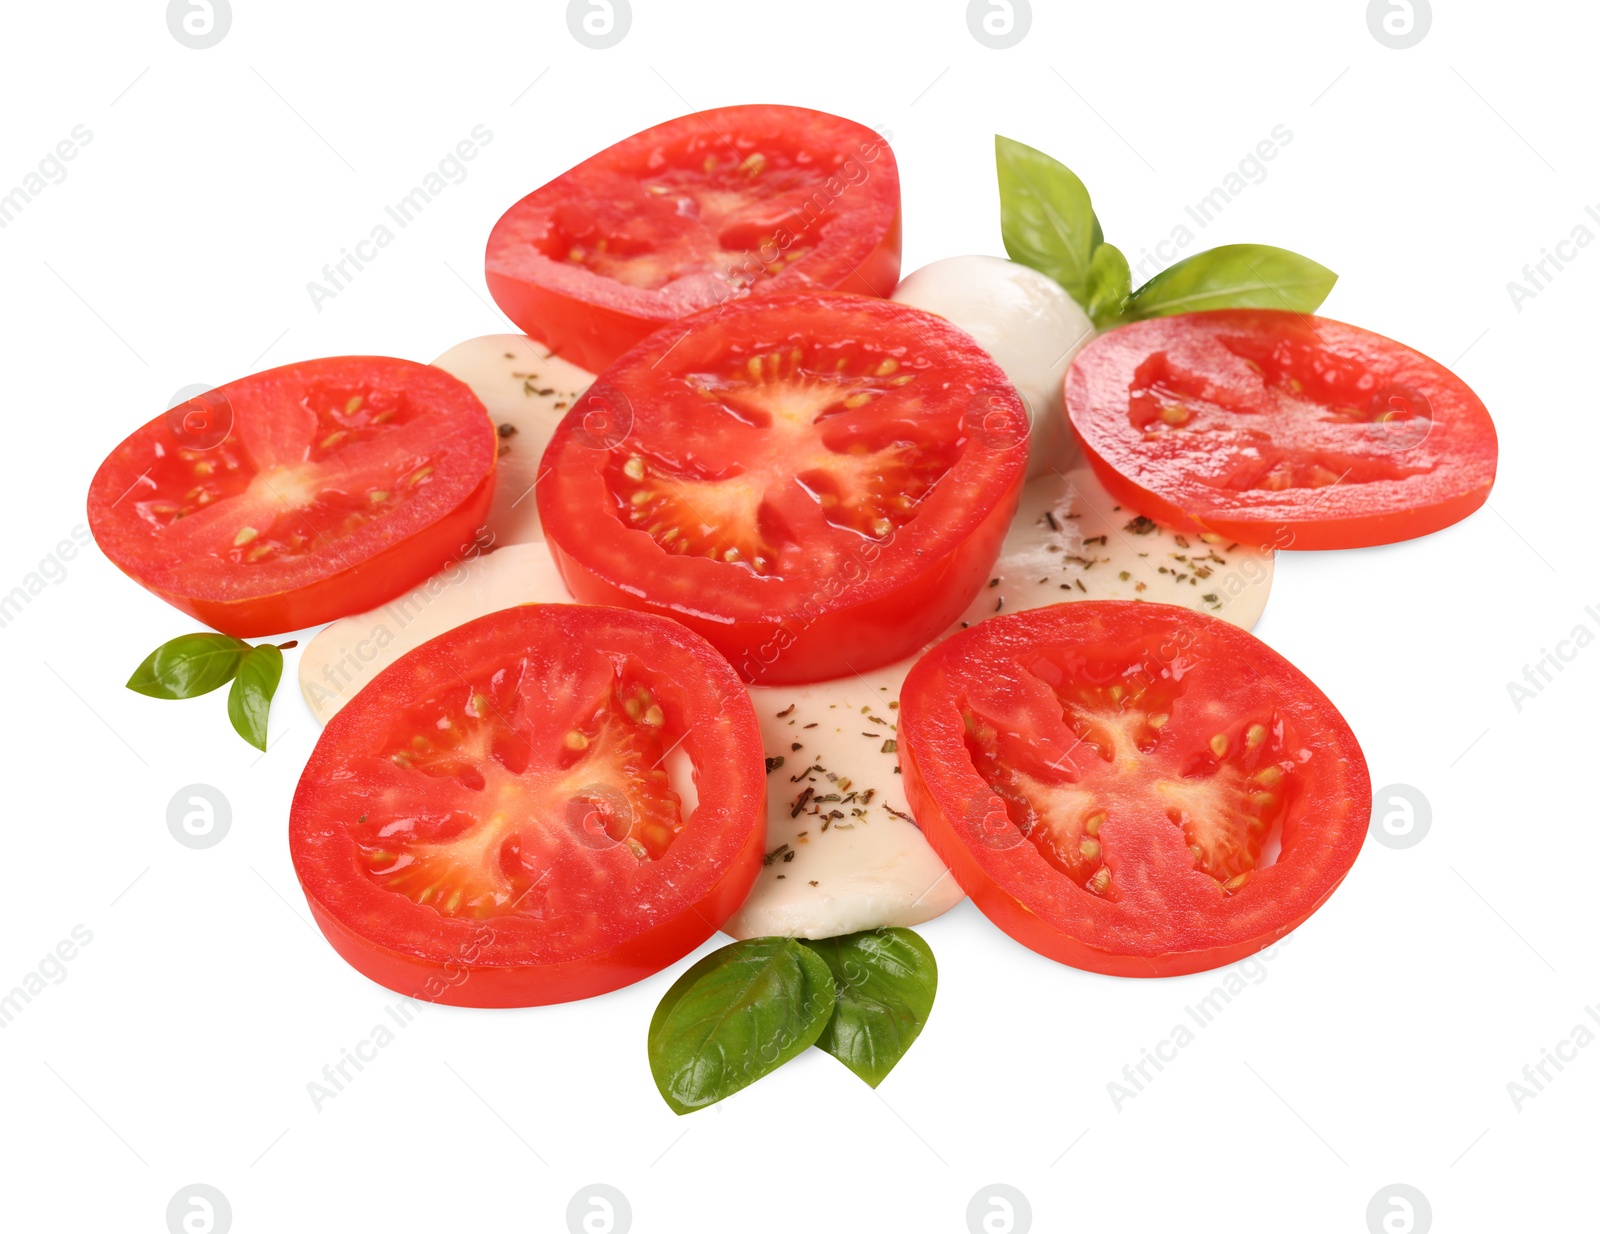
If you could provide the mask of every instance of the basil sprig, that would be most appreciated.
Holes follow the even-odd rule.
[[[814,1044],[833,1055],[875,1088],[915,1041],[932,1007],[937,981],[936,967],[928,945],[913,932],[896,927],[812,942],[783,937],[750,938],[716,950],[690,967],[666,992],[651,1021],[648,1037],[649,1064],[665,1103],[681,1116],[713,1104],[770,1073]]]
[[[257,749],[266,750],[269,707],[281,679],[283,664],[282,650],[295,646],[294,642],[256,646],[214,631],[182,635],[161,645],[142,662],[126,683],[128,689],[157,699],[185,699],[205,695],[232,681],[228,702],[228,715],[235,731]]]
[[[996,150],[1003,241],[1011,259],[1053,277],[1083,307],[1099,330],[1131,321],[1216,308],[1259,307],[1310,313],[1321,305],[1337,280],[1336,274],[1309,258],[1271,245],[1231,244],[1193,254],[1133,290],[1128,262],[1121,252],[1106,242],[1084,183],[1060,162],[1020,142],[997,135]]]

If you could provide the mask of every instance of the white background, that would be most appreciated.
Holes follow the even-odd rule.
[[[1284,555],[1260,634],[1327,689],[1362,739],[1376,784],[1411,783],[1432,801],[1432,832],[1404,852],[1368,843],[1345,884],[1225,1012],[1119,1113],[1105,1086],[1163,1038],[1220,975],[1142,982],[1091,976],[1033,956],[964,905],[924,929],[941,962],[940,998],[922,1039],[876,1094],[815,1050],[721,1106],[680,1120],[656,1096],[644,1058],[647,1017],[680,966],[627,990],[573,1006],[491,1012],[430,1008],[319,1114],[305,1087],[397,999],[345,967],[310,925],[285,844],[286,807],[317,732],[287,673],[263,758],[227,730],[222,697],[163,705],[121,688],[146,651],[195,624],[125,580],[91,547],[2,629],[8,772],[0,993],[82,923],[94,940],[0,1035],[4,1208],[13,1229],[163,1231],[168,1198],[195,1181],[223,1191],[237,1230],[564,1229],[568,1198],[598,1180],[629,1196],[635,1230],[965,1230],[968,1199],[996,1181],[1024,1191],[1037,1229],[1366,1231],[1368,1199],[1396,1181],[1422,1190],[1438,1230],[1566,1230],[1590,1223],[1600,1049],[1586,1049],[1518,1112],[1506,1089],[1597,1002],[1593,718],[1600,650],[1588,649],[1518,713],[1505,684],[1600,604],[1593,549],[1597,245],[1517,311],[1505,286],[1600,204],[1593,122],[1593,6],[1440,3],[1421,44],[1400,52],[1378,44],[1359,1],[1036,5],[1031,33],[1007,52],[974,41],[959,1],[818,0],[782,5],[635,0],[631,32],[609,51],[578,46],[557,3],[416,5],[236,0],[231,31],[209,51],[182,47],[146,2],[8,6],[0,39],[0,194],[81,123],[94,139],[0,235],[6,430],[0,593],[22,582],[84,518],[84,493],[102,455],[182,388],[313,355],[376,352],[427,360],[461,338],[507,328],[481,282],[482,243],[507,204],[610,141],[694,107],[768,100],[832,110],[891,131],[903,181],[906,269],[955,252],[1001,252],[990,145],[996,130],[1048,150],[1081,173],[1111,238],[1137,262],[1277,124],[1294,140],[1191,248],[1249,239],[1312,254],[1343,276],[1323,310],[1412,344],[1459,370],[1497,417],[1502,471],[1488,509],[1428,540],[1356,552]],[[316,311],[305,287],[479,123],[494,142],[348,289]],[[234,806],[231,832],[206,852],[181,848],[164,823],[168,798],[197,780],[222,788]]]

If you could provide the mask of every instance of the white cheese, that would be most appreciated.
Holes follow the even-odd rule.
[[[556,426],[581,394],[594,381],[594,375],[552,355],[544,345],[520,334],[488,335],[455,345],[432,362],[468,385],[486,407],[501,434],[496,491],[488,522],[495,546],[543,541],[533,489],[541,457]]]
[[[908,660],[861,676],[804,686],[750,687],[768,759],[769,807],[765,862],[749,899],[723,929],[736,939],[777,934],[819,939],[881,926],[911,926],[940,915],[964,896],[912,820],[897,769],[895,738],[899,688],[913,661]]]
[[[1019,263],[992,256],[969,255],[940,259],[905,276],[891,298],[940,316],[972,336],[1006,373],[1027,406],[1032,426],[1029,473],[1032,478],[1065,468],[1077,453],[1064,408],[1063,380],[1072,359],[1096,334],[1088,315],[1053,279]]]
[[[865,675],[805,686],[750,688],[770,769],[766,862],[746,903],[723,928],[736,938],[775,934],[819,938],[883,926],[911,926],[934,918],[964,897],[909,815],[895,747],[899,689],[915,657]],[[1119,508],[1086,468],[1030,481],[991,578],[956,628],[995,615],[1069,600],[1125,598],[1182,604],[1249,628],[1263,611],[1273,574],[1273,554],[1176,535]],[[319,723],[325,721],[370,678],[405,652],[466,621],[523,602],[570,602],[545,545],[522,543],[456,565],[383,608],[331,624],[308,644],[300,660],[300,687]],[[693,767],[678,750],[666,767],[687,811],[696,801]]]
[[[510,546],[454,563],[409,592],[381,608],[333,622],[312,638],[300,656],[298,675],[301,691],[316,720],[323,725],[371,678],[408,651],[437,636],[478,617],[519,604],[534,602],[571,602],[548,550],[541,542]]]
[[[1086,467],[1034,479],[1027,484],[988,585],[980,590],[957,629],[994,615],[1074,600],[1142,600],[1184,606],[1250,629],[1261,616],[1272,584],[1274,551],[1203,540],[1200,536],[1175,533],[1118,505]]]

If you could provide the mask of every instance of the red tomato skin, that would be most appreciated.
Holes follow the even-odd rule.
[[[1319,550],[1376,546],[1432,534],[1468,517],[1486,502],[1497,471],[1498,439],[1491,417],[1474,392],[1459,377],[1434,360],[1393,340],[1332,319],[1261,309],[1225,309],[1154,319],[1106,333],[1079,353],[1063,382],[1072,430],[1099,481],[1122,503],[1176,530],[1280,549]],[[1436,485],[1423,504],[1410,508],[1364,509],[1331,486],[1335,502],[1311,501],[1305,511],[1235,508],[1214,502],[1204,509],[1175,495],[1182,488],[1138,482],[1125,473],[1130,455],[1125,443],[1105,430],[1127,407],[1115,405],[1116,391],[1126,387],[1127,354],[1137,354],[1134,331],[1163,332],[1190,327],[1204,332],[1226,328],[1280,330],[1287,324],[1304,333],[1323,334],[1392,383],[1411,385],[1427,394],[1448,417],[1437,419],[1432,433],[1447,440],[1455,462],[1469,477],[1453,487]]]
[[[1300,926],[1330,897],[1345,877],[1342,873],[1313,906],[1262,934],[1227,945],[1145,955],[1098,948],[1092,942],[1068,936],[1051,927],[980,866],[969,849],[956,838],[954,829],[934,800],[913,754],[901,744],[900,763],[904,786],[912,812],[932,848],[970,898],[991,922],[1030,950],[1070,967],[1111,976],[1140,978],[1181,976],[1227,966],[1269,947]]]
[[[1050,902],[1061,894],[1054,873],[1027,842],[992,847],[972,838],[981,829],[956,816],[930,785],[930,778],[950,777],[943,755],[906,723],[912,695],[929,688],[939,652],[952,646],[950,641],[930,651],[912,670],[903,689],[898,759],[912,815],[938,856],[984,915],[1011,937],[1037,953],[1074,968],[1119,977],[1166,977],[1197,973],[1231,964],[1270,946],[1303,924],[1343,882],[1364,841],[1372,788],[1364,755],[1348,728],[1334,735],[1339,760],[1348,768],[1349,797],[1331,806],[1326,837],[1316,851],[1330,871],[1315,899],[1302,899],[1294,912],[1274,913],[1271,905],[1250,907],[1261,928],[1243,931],[1237,938],[1209,942],[1163,939],[1157,945],[1135,936],[1108,941],[1095,938],[1094,904],[1075,917],[1066,907],[1053,919]],[[1176,621],[1223,627],[1220,620],[1176,607],[1132,601],[1083,601],[988,620],[972,630],[992,634],[997,623],[1038,622],[1056,610],[1072,610],[1079,618],[1091,618],[1095,609],[1136,607],[1170,613]],[[1258,878],[1224,904],[1246,906],[1246,895],[1257,901],[1265,880]],[[973,817],[993,808],[968,797],[958,808]],[[1288,663],[1261,643],[1269,662]],[[1334,718],[1339,714],[1322,698]]]
[[[596,374],[650,333],[707,305],[675,305],[657,294],[599,278],[574,280],[561,262],[533,253],[521,236],[527,216],[543,210],[543,198],[565,178],[604,165],[623,152],[666,141],[692,126],[708,134],[728,132],[737,140],[744,126],[802,132],[821,126],[836,140],[850,139],[849,156],[870,163],[871,198],[860,207],[864,223],[851,226],[861,232],[820,270],[798,261],[796,268],[757,283],[753,292],[730,292],[730,299],[800,290],[836,290],[888,298],[900,278],[902,229],[898,169],[890,147],[870,129],[839,117],[803,108],[759,104],[721,108],[677,118],[625,138],[515,203],[494,226],[486,247],[485,280],[497,305],[521,330],[567,360]],[[848,193],[862,187],[854,185],[838,198],[853,206]]]
[[[847,676],[895,661],[941,635],[958,619],[990,573],[1018,504],[1021,487],[1014,487],[940,567],[900,589],[855,607],[830,611],[795,630],[781,621],[716,621],[681,607],[657,610],[688,626],[717,647],[745,681],[763,685],[800,684]],[[603,577],[566,552],[553,537],[547,543],[569,592],[578,602],[640,608],[637,592]]]
[[[520,330],[541,342],[555,354],[591,372],[599,372],[643,338],[679,318],[667,313],[626,312],[591,299],[583,299],[529,279],[513,277],[491,268],[486,269],[486,282],[497,305]],[[887,234],[837,290],[887,298],[898,283],[901,264],[901,217],[898,207]]]
[[[364,977],[406,996],[458,1007],[513,1007],[546,1005],[591,997],[640,981],[677,961],[711,937],[747,898],[761,868],[766,841],[766,773],[759,729],[748,694],[713,649],[676,624],[657,617],[593,606],[530,604],[475,620],[414,650],[383,671],[361,694],[327,724],[296,789],[289,827],[291,855],[312,915],[333,949]],[[692,722],[709,731],[723,731],[732,756],[717,763],[718,786],[701,779],[701,804],[714,803],[712,818],[681,834],[662,862],[673,894],[653,926],[588,953],[538,962],[532,949],[552,946],[537,924],[522,919],[442,917],[435,910],[372,886],[360,865],[356,843],[323,809],[330,770],[337,778],[341,749],[388,727],[389,712],[377,712],[385,686],[458,671],[452,658],[475,632],[542,610],[560,610],[557,619],[574,639],[622,620],[646,639],[664,640],[680,653],[679,675],[700,691]],[[714,877],[706,878],[695,862],[708,859],[718,864]]]
[[[241,639],[260,638],[313,627],[351,614],[369,611],[403,594],[432,576],[447,564],[483,547],[482,536],[494,493],[495,476],[491,474],[466,502],[420,533],[361,563],[359,568],[328,577],[309,586],[233,602],[214,601],[174,593],[131,578],[173,606],[214,629]]]
[[[707,896],[692,905],[692,910],[612,949],[576,960],[538,966],[489,965],[465,960],[444,960],[412,955],[381,945],[352,931],[314,899],[307,896],[312,916],[333,949],[355,970],[376,983],[408,997],[454,1006],[488,1008],[510,1008],[549,1005],[594,997],[641,981],[694,951],[718,931],[707,923],[727,921],[747,898],[761,868],[765,839],[764,826],[751,832],[722,879]],[[471,939],[463,945],[462,954],[470,954]]]
[[[495,493],[497,435],[485,408],[465,384],[435,367],[389,357],[353,356],[315,359],[257,373],[216,388],[214,395],[244,405],[290,396],[319,379],[358,384],[364,373],[377,371],[375,381],[416,391],[449,419],[447,433],[463,459],[461,476],[450,481],[461,494],[452,506],[409,521],[402,535],[382,535],[345,568],[318,574],[303,584],[272,589],[239,589],[225,571],[205,581],[206,595],[160,582],[172,568],[148,538],[148,529],[131,521],[117,507],[155,457],[182,449],[165,415],[152,420],[133,432],[105,458],[91,483],[87,504],[90,527],[101,550],[127,576],[174,607],[217,630],[239,638],[265,637],[303,629],[374,608],[421,583],[458,555],[488,547],[481,535]],[[460,491],[467,476],[477,481],[471,490]]]
[[[569,593],[578,601],[657,613],[686,624],[717,648],[746,682],[765,685],[802,684],[855,674],[903,659],[950,629],[988,577],[1018,504],[1025,477],[1028,446],[1025,410],[1004,374],[970,338],[935,316],[908,309],[932,332],[929,349],[965,347],[978,367],[963,379],[997,396],[997,426],[975,437],[970,448],[986,462],[957,462],[946,482],[992,467],[994,500],[954,546],[940,543],[938,564],[911,579],[885,583],[873,564],[895,541],[867,546],[836,575],[808,583],[807,607],[824,611],[801,617],[781,610],[735,617],[726,610],[710,614],[699,606],[699,591],[680,600],[662,597],[644,583],[652,561],[610,555],[605,569],[579,555],[595,540],[593,526],[569,514],[564,503],[577,500],[598,511],[606,507],[598,479],[586,462],[563,463],[563,448],[579,433],[586,413],[582,399],[570,410],[545,451],[537,495],[546,541]],[[698,318],[656,332],[618,359],[611,372],[650,367],[658,352],[671,353],[697,320],[714,330],[720,310],[709,310]],[[905,308],[888,301],[837,293],[795,294],[763,298],[757,307],[776,313],[797,305],[809,312],[837,303],[841,315],[861,305],[891,315]],[[927,540],[914,521],[907,530],[917,557]],[[589,391],[604,401],[610,396],[605,373]],[[854,584],[859,590],[847,603],[834,603]]]

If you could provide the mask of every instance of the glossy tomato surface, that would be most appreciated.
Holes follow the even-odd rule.
[[[486,410],[467,386],[442,370],[391,357],[342,357],[313,360],[265,371],[219,387],[142,426],[112,451],[92,480],[88,502],[90,528],[102,550],[126,574],[176,607],[224,633],[245,639],[299,629],[372,608],[424,580],[473,539],[493,496],[497,439]]]
[[[988,576],[1016,504],[1027,459],[1027,412],[1002,372],[968,336],[930,314],[888,301],[860,296],[797,294],[738,302],[660,331],[621,357],[570,410],[545,450],[537,492],[541,523],[568,589],[579,601],[623,605],[675,617],[707,637],[748,681],[770,684],[821,680],[867,670],[911,654],[954,622]]]
[[[1463,519],[1484,503],[1495,479],[1498,449],[1493,423],[1481,401],[1458,377],[1433,360],[1388,338],[1328,319],[1271,310],[1219,310],[1136,322],[1095,339],[1075,360],[1064,385],[1069,418],[1097,475],[1118,500],[1175,529],[1279,548],[1330,549],[1386,543],[1428,534]]]
[[[1361,847],[1370,814],[1370,782],[1360,746],[1333,704],[1298,670],[1250,634],[1223,621],[1182,608],[1131,601],[1084,601],[991,618],[933,648],[914,666],[902,690],[898,749],[908,800],[929,841],[980,909],[1002,929],[1035,951],[1074,967],[1123,976],[1172,976],[1228,964],[1267,946],[1302,923],[1337,888]]]
[[[657,327],[731,299],[786,291],[835,290],[887,297],[897,282],[900,263],[899,181],[895,159],[886,141],[868,127],[826,113],[789,106],[749,105],[721,108],[680,117],[626,138],[564,173],[512,206],[493,228],[486,252],[486,280],[495,300],[518,326],[571,362],[596,373]]]
[[[675,622],[626,611],[567,604],[510,608],[468,623],[417,648],[383,671],[328,723],[299,782],[291,813],[289,847],[313,915],[335,949],[364,976],[407,995],[464,1006],[524,1006],[583,998],[637,981],[676,961],[710,936],[743,902],[760,866],[765,829],[765,766],[754,710],[737,677],[703,640]]]

